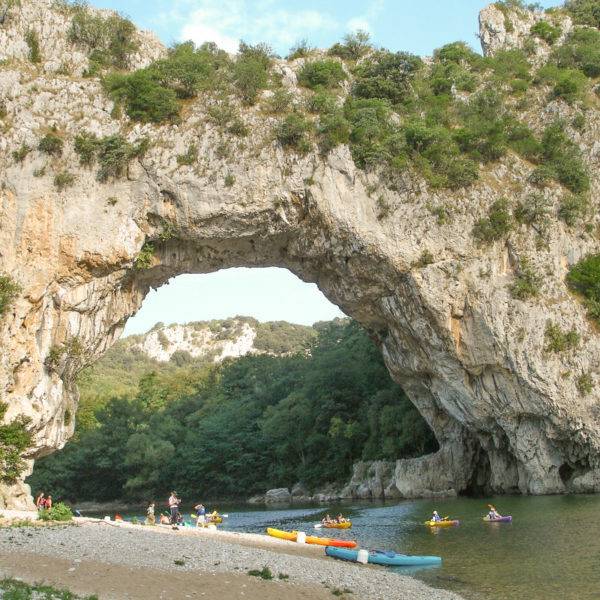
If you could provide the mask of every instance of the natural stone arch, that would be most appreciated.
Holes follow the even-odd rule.
[[[289,159],[276,150],[270,158],[291,164],[291,176],[259,169],[241,171],[237,190],[203,184],[186,176],[158,174],[148,163],[131,164],[128,180],[99,185],[93,173],[80,171],[78,183],[65,194],[48,193],[17,166],[6,172],[2,194],[3,222],[14,226],[2,228],[5,245],[4,266],[16,274],[25,291],[3,328],[2,380],[14,414],[24,413],[33,418],[36,443],[30,457],[35,458],[63,445],[74,427],[64,416],[75,411],[78,393],[71,383],[77,370],[95,359],[120,336],[125,320],[139,308],[147,291],[182,273],[204,273],[228,267],[284,266],[305,281],[315,282],[328,298],[361,323],[380,348],[393,377],[401,384],[434,430],[441,447],[437,455],[396,463],[392,492],[408,496],[461,491],[477,483],[496,491],[554,492],[566,489],[558,468],[569,459],[555,437],[569,438],[569,421],[548,418],[549,395],[506,367],[506,348],[500,346],[494,324],[497,312],[489,298],[500,290],[474,287],[469,260],[460,261],[452,256],[424,267],[413,266],[424,246],[439,256],[450,239],[429,235],[410,205],[399,206],[397,217],[382,222],[346,150],[340,148],[326,163],[314,157]],[[452,232],[450,238],[469,251],[476,266],[484,260],[500,273],[508,268],[508,258],[501,250],[479,259],[470,240]],[[49,369],[48,354],[75,336],[81,343],[81,357],[64,355]],[[136,268],[136,257],[147,242],[155,245],[149,268]],[[26,499],[15,487],[13,505]],[[314,175],[310,186],[302,182],[308,170]],[[119,195],[115,206],[110,205],[116,189]],[[528,402],[527,412],[518,408]],[[535,456],[527,455],[535,445]]]
[[[52,62],[61,60],[68,23],[57,13],[47,20],[49,1],[26,4],[10,23],[15,27],[14,64],[0,72],[0,86],[11,91],[5,105],[12,122],[0,141],[0,270],[10,274],[24,291],[0,323],[0,395],[9,405],[7,420],[21,413],[30,417],[34,440],[30,460],[61,447],[71,434],[78,395],[72,383],[76,371],[99,356],[120,336],[126,319],[137,311],[147,290],[180,273],[201,273],[231,266],[281,266],[318,285],[326,296],[363,325],[380,349],[392,375],[409,395],[437,435],[441,450],[433,456],[398,462],[388,469],[387,491],[405,495],[458,492],[482,485],[494,492],[550,493],[600,490],[600,421],[597,390],[581,397],[574,376],[598,370],[598,337],[578,302],[569,295],[563,280],[569,266],[588,252],[598,252],[598,241],[554,221],[543,249],[536,246],[536,235],[525,227],[509,238],[479,248],[470,232],[492,203],[504,194],[516,199],[531,190],[525,180],[532,166],[513,155],[481,172],[479,181],[467,190],[435,192],[408,170],[388,181],[378,173],[357,170],[347,146],[339,146],[323,158],[315,151],[302,155],[284,151],[270,136],[274,122],[255,109],[239,109],[250,134],[243,144],[208,120],[202,100],[188,106],[181,125],[142,125],[111,119],[112,104],[95,79],[72,79],[41,70],[21,79],[18,62],[26,55],[23,34],[33,19],[52,24]],[[130,163],[125,177],[99,182],[95,170],[80,166],[72,139],[84,129],[103,137],[122,131],[131,143],[144,136],[152,142],[146,155]],[[532,266],[546,273],[542,301],[532,302],[512,298],[508,290],[520,257],[529,256]],[[570,357],[546,354],[544,330],[548,319],[579,331],[586,343]],[[36,149],[40,136],[53,122],[66,138],[63,156],[45,171],[46,157],[34,150],[18,163],[10,155],[24,145]],[[591,165],[600,124],[597,112],[590,110],[579,142]],[[0,490],[0,506],[30,506],[29,492],[22,483]],[[300,96],[293,70],[284,62],[275,64],[285,86]],[[142,66],[164,52],[156,40],[147,42],[136,64]],[[137,269],[136,260],[148,241],[156,247],[149,269]],[[200,150],[198,164],[182,165],[176,160],[193,144]],[[60,168],[75,177],[73,185],[60,190],[52,182]],[[453,221],[440,224],[431,207],[448,208]],[[598,204],[598,170],[591,172],[592,202]],[[549,103],[535,119],[551,121],[556,107]],[[86,56],[74,54],[76,74],[85,69]],[[229,147],[229,157],[215,151],[222,143]],[[362,494],[358,478],[349,487]],[[0,30],[7,41],[14,31]]]

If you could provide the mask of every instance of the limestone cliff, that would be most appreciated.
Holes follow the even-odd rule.
[[[7,420],[21,414],[30,417],[34,443],[27,456],[30,469],[35,458],[62,447],[72,433],[78,393],[72,379],[81,368],[97,359],[120,337],[126,319],[137,312],[146,293],[180,273],[204,273],[235,266],[288,268],[305,281],[316,282],[326,296],[363,325],[381,350],[389,370],[433,428],[441,448],[437,455],[372,468],[382,474],[370,493],[377,495],[392,486],[392,495],[454,493],[479,485],[492,492],[546,493],[600,491],[600,423],[597,385],[584,396],[577,388],[578,376],[598,377],[599,338],[580,303],[564,285],[567,269],[587,253],[599,251],[595,216],[590,230],[569,227],[553,215],[544,245],[532,229],[522,224],[499,241],[480,246],[471,233],[474,225],[501,196],[515,201],[536,190],[528,180],[534,166],[512,152],[481,169],[474,185],[451,191],[432,188],[410,170],[392,187],[376,172],[357,169],[347,144],[337,146],[323,158],[316,150],[301,154],[282,148],[270,133],[279,120],[255,106],[238,108],[249,135],[241,141],[209,118],[210,95],[185,103],[180,124],[139,124],[116,114],[97,77],[81,78],[88,58],[66,42],[70,16],[61,2],[23,0],[0,27],[0,129],[0,271],[11,275],[23,291],[0,321],[0,396],[9,406]],[[99,178],[96,167],[82,166],[72,140],[86,130],[100,137],[121,133],[133,144],[143,137],[150,141],[147,153],[131,161],[123,177]],[[596,211],[600,194],[598,164],[600,121],[597,106],[587,111],[585,130],[569,128],[569,135],[582,150],[591,174],[591,201]],[[524,108],[521,117],[538,130],[560,117],[571,120],[576,110],[561,100],[541,99]],[[543,276],[539,297],[522,300],[510,294],[521,257]],[[582,344],[572,352],[548,353],[544,333],[549,320],[580,333]],[[482,35],[488,49],[507,38],[500,12],[492,6],[482,13]],[[166,52],[151,35],[139,33],[140,47],[131,60],[131,69],[148,64]],[[275,64],[283,86],[300,101],[308,92],[297,84],[295,72],[304,59]],[[19,482],[1,487],[0,506],[31,507],[28,487]],[[59,157],[37,150],[41,138],[52,131],[66,141]],[[24,36],[33,28],[39,35],[41,63],[30,63]],[[196,164],[178,160],[193,144],[199,150]],[[561,190],[558,183],[548,191],[555,210]],[[431,207],[441,207],[452,219],[437,219]],[[137,260],[141,253],[149,260],[143,269]]]

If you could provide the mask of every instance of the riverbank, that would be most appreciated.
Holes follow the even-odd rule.
[[[100,600],[122,600],[212,598],[222,600],[279,600],[283,595],[289,600],[330,600],[333,594],[354,600],[460,600],[460,595],[432,588],[412,578],[388,572],[384,568],[336,561],[326,556],[322,547],[296,544],[263,535],[190,528],[150,527],[96,519],[77,518],[73,523],[52,526],[0,527],[0,577],[19,578],[28,583],[43,582],[82,595],[97,594]],[[247,574],[252,570],[262,571],[267,566],[275,579],[267,581]],[[3,511],[5,517],[24,518],[19,514]]]

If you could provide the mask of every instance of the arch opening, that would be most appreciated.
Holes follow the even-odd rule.
[[[282,269],[235,269],[219,279],[210,275],[183,277],[149,295],[154,306],[143,305],[138,315],[144,317],[95,364],[95,375],[80,384],[82,394],[76,439],[60,452],[39,461],[29,481],[33,489],[51,489],[73,502],[125,500],[141,501],[175,485],[188,498],[201,492],[216,497],[247,497],[251,493],[264,493],[267,487],[288,487],[306,499],[325,490],[334,496],[341,494],[352,476],[353,463],[385,460],[391,465],[401,457],[418,456],[438,449],[432,432],[398,385],[391,380],[380,354],[362,329],[316,290]],[[371,476],[368,485],[374,495],[392,495],[393,466],[384,479]],[[240,298],[248,299],[251,282],[261,289],[262,312],[256,313]],[[236,301],[229,307],[225,301],[211,307],[210,294],[219,297],[230,293]],[[203,305],[199,311],[186,313],[178,307],[193,302]],[[291,303],[282,313],[280,303]],[[202,490],[193,487],[202,480]],[[143,335],[138,329],[151,329]]]

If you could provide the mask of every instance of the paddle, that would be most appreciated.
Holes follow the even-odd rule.
[[[442,521],[446,521],[449,520],[449,516],[446,516],[442,518]]]
[[[323,525],[319,523],[320,524],[315,524],[314,526],[315,528],[319,528],[323,527]]]

